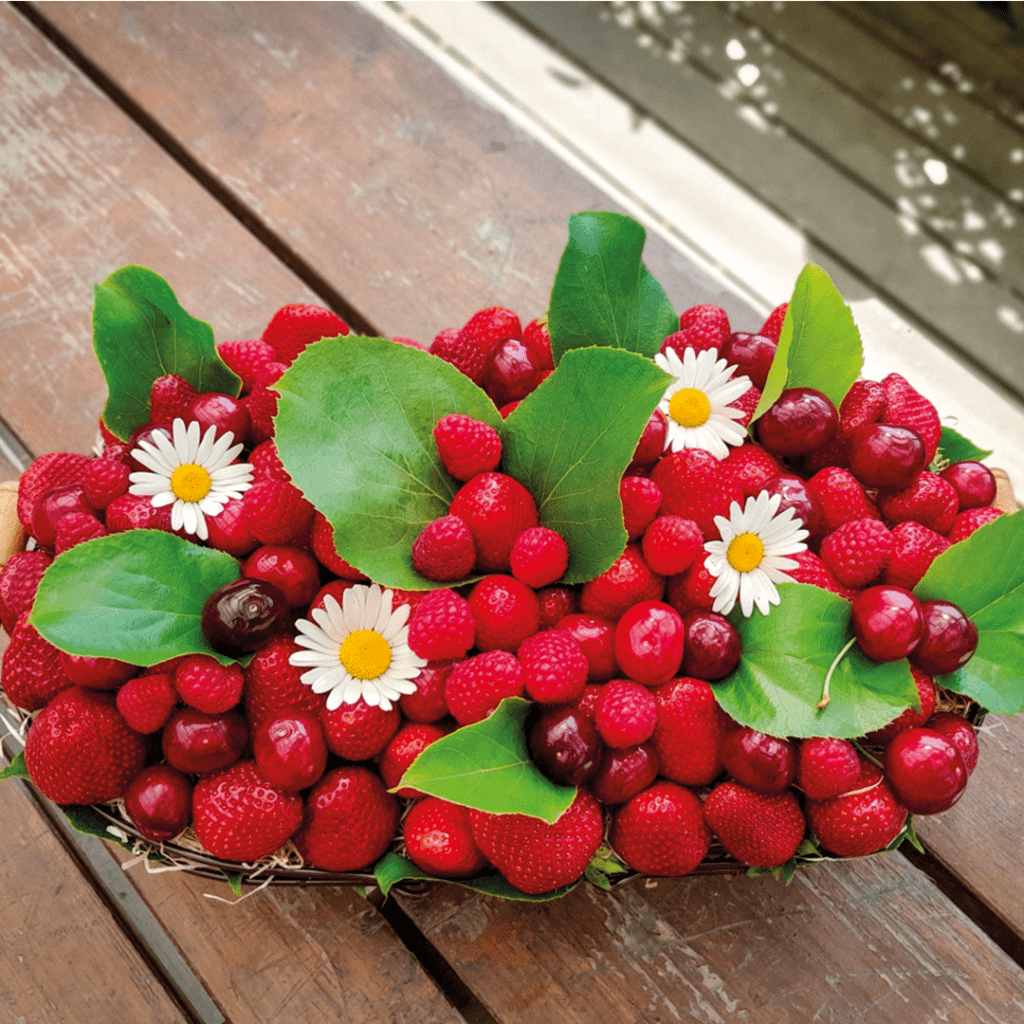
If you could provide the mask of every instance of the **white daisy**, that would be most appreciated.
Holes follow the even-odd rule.
[[[373,584],[352,586],[344,592],[342,606],[329,594],[324,599],[324,608],[310,611],[315,623],[304,619],[297,620],[296,626],[300,633],[295,642],[307,649],[292,654],[289,661],[293,666],[310,668],[300,678],[317,693],[328,693],[327,708],[333,711],[343,703],[354,704],[361,698],[368,704],[388,711],[399,696],[416,692],[415,679],[428,661],[416,655],[408,645],[409,604],[392,609],[392,592]]]
[[[172,439],[159,431],[153,433],[150,440],[142,440],[130,455],[151,471],[131,473],[129,493],[140,496],[149,496],[153,507],[171,506],[171,525],[174,530],[182,529],[204,541],[209,537],[205,516],[217,517],[231,498],[240,498],[252,485],[253,468],[249,464],[233,462],[243,450],[243,444],[232,445],[235,436],[229,430],[216,437],[217,429],[211,425],[201,437],[201,425],[195,420],[187,425],[178,417],[172,424]]]
[[[728,455],[729,445],[740,446],[746,438],[745,428],[735,422],[743,417],[743,411],[729,406],[752,386],[748,377],[742,376],[732,379],[737,367],[728,365],[725,359],[717,359],[717,350],[706,350],[698,354],[691,348],[685,349],[681,360],[674,349],[670,348],[654,356],[657,365],[677,379],[667,389],[658,407],[669,420],[665,446],[675,452],[687,448],[702,448],[722,460]]]
[[[771,605],[778,605],[781,601],[775,584],[793,581],[783,570],[797,568],[798,562],[784,556],[807,550],[804,540],[809,534],[791,507],[776,515],[782,497],[762,491],[757,497],[748,497],[742,511],[737,501],[731,503],[729,518],[715,516],[721,539],[703,545],[709,553],[704,566],[716,579],[709,592],[714,599],[713,612],[727,614],[739,599],[743,615],[749,617],[755,605],[766,616]]]

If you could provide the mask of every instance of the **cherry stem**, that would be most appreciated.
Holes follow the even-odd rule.
[[[823,711],[828,705],[830,701],[830,696],[829,691],[831,679],[839,663],[856,641],[855,636],[845,645],[837,655],[830,666],[826,675],[823,690],[822,697],[817,706],[817,711]]]
[[[885,769],[883,763],[858,742],[856,740],[851,741],[856,750],[865,758],[881,769]]]

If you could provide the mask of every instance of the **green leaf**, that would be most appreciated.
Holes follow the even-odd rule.
[[[19,751],[7,767],[0,770],[0,780],[11,778],[18,778],[31,779],[25,760],[24,751]]]
[[[211,325],[193,318],[181,307],[168,283],[158,274],[141,266],[122,266],[94,289],[93,332],[94,348],[110,392],[102,417],[108,429],[125,441],[134,429],[149,421],[149,397],[152,382],[165,374],[177,374],[201,392],[217,392],[238,395],[242,382],[217,355]]]
[[[428,353],[383,339],[348,336],[322,340],[306,349],[277,383],[280,399],[275,438],[278,451],[295,484],[334,526],[336,547],[341,556],[381,585],[416,590],[441,586],[421,576],[412,566],[410,548],[426,524],[446,513],[460,484],[447,474],[437,453],[432,431],[439,418],[452,413],[466,414],[501,431],[502,419],[488,396],[450,364]]]
[[[554,823],[571,806],[576,794],[576,788],[555,785],[539,771],[528,752],[524,724],[533,702],[516,697],[503,700],[487,719],[461,728],[432,743],[419,754],[395,788],[410,787],[461,805],[496,814],[519,813]]]
[[[225,665],[234,660],[212,650],[201,628],[201,613],[206,599],[218,587],[239,577],[239,563],[227,553],[199,546],[165,531],[134,530],[86,541],[58,556],[43,576],[31,614],[31,622],[44,637],[60,649],[81,656],[115,658],[138,666],[150,666],[176,656],[193,653],[209,654]]]
[[[244,874],[237,872],[229,872],[222,869],[222,872],[234,895],[240,897],[242,894],[242,885]]]
[[[830,702],[822,712],[817,709],[828,670],[844,646],[853,638],[849,601],[809,584],[779,584],[781,603],[766,616],[756,613],[745,619],[736,609],[730,617],[739,632],[743,654],[736,672],[713,687],[720,704],[738,722],[774,736],[856,737],[882,727],[919,699],[906,659],[883,664],[869,660],[855,644],[837,663],[830,682]]]
[[[618,484],[642,432],[671,378],[651,361],[633,353],[604,348],[590,348],[568,352],[556,371],[519,405],[505,422],[503,470],[524,484],[536,500],[541,523],[559,533],[568,544],[571,559],[564,581],[571,584],[591,579],[609,567],[622,552],[627,541]]]
[[[942,426],[936,459],[942,459],[945,463],[954,463],[968,460],[975,461],[980,461],[992,454],[991,450],[982,449],[950,427]]]
[[[849,388],[860,374],[863,364],[863,353],[859,333],[849,308],[825,271],[809,262],[798,277],[781,330],[777,351],[753,419],[760,417],[787,388],[806,387],[821,391],[838,407]]]
[[[408,859],[392,852],[385,855],[374,867],[374,873],[383,896],[387,897],[392,887],[397,883],[408,880],[438,882],[457,885],[475,892],[507,899],[531,902],[546,902],[562,897],[573,889],[578,883],[569,884],[547,893],[532,895],[524,893],[506,881],[500,874],[490,873],[470,879],[449,879],[432,876],[420,869]]]
[[[921,600],[945,600],[958,605],[973,621],[979,632],[979,642],[975,654],[965,666],[953,673],[937,677],[943,686],[971,697],[988,710],[1009,715],[1024,710],[1024,575],[1024,510],[1008,515],[1004,515],[978,529],[966,539],[953,545],[935,559],[913,592]]]
[[[678,319],[662,288],[640,261],[646,233],[640,224],[627,217],[609,212],[591,212],[572,215],[569,220],[569,239],[556,272],[548,312],[548,326],[552,341],[552,351],[556,366],[567,350],[591,346],[607,346],[652,355],[657,352],[664,338],[678,328]]]

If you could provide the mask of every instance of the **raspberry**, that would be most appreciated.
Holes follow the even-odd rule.
[[[419,723],[410,723],[401,726],[382,751],[378,763],[380,773],[386,787],[390,790],[397,787],[402,777],[416,758],[427,746],[446,735],[448,730],[433,724]],[[405,798],[413,798],[424,794],[410,787],[406,787],[397,791],[397,796]]]
[[[715,342],[715,347],[720,348],[731,332],[728,316],[724,309],[716,305],[710,304],[701,304],[684,310],[680,315],[679,323],[681,330],[688,330],[698,333],[703,340]]]
[[[814,585],[843,597],[848,600],[853,600],[854,592],[842,585],[834,576],[822,560],[812,552],[804,551],[792,555],[786,556],[799,563],[796,568],[786,570],[786,574],[796,582]]]
[[[450,513],[462,519],[471,530],[477,549],[477,569],[482,572],[507,572],[510,567],[510,553],[515,539],[525,530],[538,525],[537,505],[526,488],[509,476],[493,472],[481,473],[464,485],[455,496],[451,504]]]
[[[700,449],[690,448],[665,456],[653,469],[651,479],[661,488],[662,496],[661,514],[671,514],[694,520],[699,526],[706,541],[718,538],[718,529],[714,522],[714,516],[728,517],[730,505],[734,501],[742,506],[745,497],[730,471],[711,453]]]
[[[562,537],[554,531],[545,527],[537,526],[524,531],[516,538],[510,553],[510,565],[513,576],[533,588],[545,587],[562,577],[568,568],[569,556],[568,546]]]
[[[433,434],[442,463],[449,474],[459,481],[467,482],[479,474],[496,470],[500,462],[502,454],[502,442],[496,431],[485,423],[461,414],[451,414],[441,418],[434,427]]]
[[[830,799],[852,789],[860,773],[860,762],[856,750],[849,741],[835,738],[814,737],[802,741],[800,745],[797,782],[807,797],[814,800]]]
[[[246,395],[241,399],[242,403],[249,412],[251,421],[251,430],[250,441],[254,444],[259,444],[273,438],[275,431],[273,420],[278,408],[278,393],[264,386],[257,385]]]
[[[514,652],[526,638],[537,632],[540,622],[539,604],[533,591],[523,583],[508,575],[491,575],[478,582],[468,596],[468,600],[475,624],[476,647],[481,651],[500,649]]]
[[[73,512],[63,516],[58,523],[54,548],[56,556],[84,541],[107,535],[107,531],[99,520],[94,516],[87,513]]]
[[[184,419],[187,423],[190,419],[189,410],[192,402],[199,393],[185,379],[173,374],[168,374],[156,379],[151,386],[149,420],[151,424],[170,427],[176,418]]]
[[[362,697],[352,704],[343,703],[334,710],[328,710],[325,705],[320,708],[319,715],[329,750],[343,759],[354,762],[366,760],[380,753],[398,730],[401,716],[397,706],[393,705],[386,712],[378,706],[369,706]]]
[[[15,705],[27,711],[36,711],[46,706],[55,696],[73,685],[63,666],[60,651],[41,636],[28,622],[28,612],[24,612],[18,618],[11,633],[11,638],[2,655],[2,678],[4,692]]]
[[[507,697],[524,695],[523,669],[517,658],[511,653],[501,650],[493,650],[472,657],[455,665],[445,685],[445,700],[452,714],[461,726],[481,721],[497,708],[498,704]]]
[[[104,458],[92,459],[84,474],[82,486],[87,500],[96,510],[105,510],[115,499],[128,492],[130,470],[127,464],[112,457],[108,458],[104,452]]]
[[[169,673],[155,673],[136,677],[127,681],[118,691],[116,697],[117,708],[129,726],[137,732],[147,735],[158,732],[165,726],[178,702],[179,695],[173,684],[173,675]]]
[[[250,392],[256,383],[256,379],[269,362],[276,361],[277,355],[272,345],[261,339],[224,341],[217,345],[217,352],[228,367],[242,379],[242,394]]]
[[[788,302],[784,302],[776,307],[770,314],[763,325],[757,333],[778,343],[782,327],[788,307]]]
[[[941,534],[946,534],[952,529],[958,512],[959,500],[955,488],[947,481],[935,474],[925,471],[920,474],[910,486],[901,490],[885,492],[879,495],[878,507],[883,516],[891,523],[913,520]]]
[[[253,535],[264,544],[290,544],[303,539],[308,532],[312,523],[314,510],[312,505],[293,484],[278,480],[265,480],[250,487],[243,495],[243,512],[246,523]]]
[[[275,443],[271,440],[267,440],[254,447],[249,456],[248,462],[253,468],[253,482],[258,482],[269,479],[286,481],[290,482],[291,478],[280,459]]]
[[[174,685],[185,704],[207,714],[219,714],[235,707],[241,700],[244,680],[242,670],[237,664],[222,665],[213,657],[206,655],[191,655],[178,665],[175,673]]]
[[[432,723],[444,718],[449,712],[444,696],[445,685],[453,667],[453,661],[434,661],[427,664],[413,681],[417,687],[414,693],[401,695],[399,702],[402,713],[411,721],[421,723]]]
[[[262,340],[273,347],[280,361],[289,364],[310,344],[322,338],[349,334],[349,327],[331,311],[316,305],[297,303],[284,306],[276,312],[262,335]]]
[[[570,704],[582,695],[587,681],[589,664],[581,646],[570,633],[559,630],[551,630],[528,637],[518,648],[517,655],[522,667],[525,690],[529,698],[544,704]]]
[[[54,452],[38,457],[20,477],[18,485],[17,512],[18,518],[26,532],[32,533],[32,517],[37,501],[47,493],[58,488],[82,484],[88,467],[92,460],[84,455],[62,452]]]
[[[554,627],[557,622],[566,616],[578,611],[578,600],[576,592],[572,589],[567,587],[546,587],[537,592],[537,596],[540,608],[541,624],[541,629],[548,629]]]
[[[718,704],[710,684],[694,678],[681,677],[651,690],[657,705],[657,723],[652,739],[660,764],[660,774],[683,785],[696,786],[709,784],[724,770],[719,755],[719,744],[730,720]]]
[[[731,470],[745,497],[756,496],[768,481],[785,472],[780,462],[760,445],[749,442],[731,450],[722,463]]]
[[[919,523],[910,521],[897,524],[891,532],[895,544],[893,553],[884,575],[884,583],[911,591],[923,577],[934,559],[950,546],[950,541]]]
[[[841,403],[839,411],[840,417],[840,430],[843,435],[849,435],[859,426],[880,421],[886,411],[887,401],[886,391],[881,383],[860,379],[853,383]]]
[[[921,395],[899,374],[891,373],[882,380],[881,384],[885,391],[887,403],[882,422],[909,428],[916,431],[925,443],[926,453],[925,465],[929,464],[934,458],[941,438],[941,427],[938,414],[933,404]]]
[[[661,492],[656,483],[649,479],[639,476],[627,476],[620,481],[619,493],[623,511],[623,518],[629,541],[633,542],[640,538],[656,516],[661,503]]]
[[[550,335],[547,325],[546,317],[531,320],[523,330],[522,340],[526,342],[536,351],[542,355],[544,369],[549,370],[554,369]]]
[[[848,587],[858,588],[867,586],[879,577],[890,561],[894,548],[894,541],[888,529],[877,519],[866,518],[846,523],[825,537],[820,548],[821,559],[839,582]]]
[[[439,589],[426,594],[411,617],[408,636],[408,644],[416,654],[430,661],[461,659],[474,644],[475,630],[474,615],[467,601],[449,589]]]
[[[646,742],[653,734],[658,720],[657,703],[651,691],[635,681],[618,679],[608,682],[603,688],[596,707],[594,719],[596,727],[602,739],[610,748],[622,749]]]
[[[682,617],[693,611],[711,611],[715,600],[709,595],[716,578],[705,568],[706,555],[699,554],[686,571],[670,578],[667,585],[665,599]]]
[[[879,518],[876,506],[868,497],[861,483],[847,469],[832,467],[820,470],[807,481],[807,489],[817,501],[821,512],[822,528],[825,533],[830,533],[849,521],[867,518]]]
[[[488,350],[477,345],[471,337],[457,328],[449,328],[438,332],[428,351],[452,365],[477,385],[481,384],[486,366]]]
[[[522,339],[523,333],[519,318],[512,310],[502,307],[496,306],[480,310],[473,314],[461,330],[486,354],[499,342],[509,338]]]
[[[687,348],[692,348],[696,354],[709,349],[719,350],[723,341],[719,336],[717,331],[706,331],[699,326],[681,329],[666,336],[661,345],[659,351],[663,355],[670,349],[674,351],[680,359],[684,359],[684,353]]]
[[[641,601],[660,600],[664,591],[664,580],[651,569],[642,556],[639,545],[627,545],[621,556],[606,570],[583,586],[580,597],[580,607],[583,612],[615,621],[631,606]]]
[[[468,526],[458,516],[448,515],[432,521],[422,530],[413,544],[411,555],[414,568],[429,580],[444,582],[449,582],[461,579],[469,575],[476,560],[476,549]]]
[[[315,511],[313,516],[310,534],[310,543],[314,554],[319,562],[336,575],[346,580],[360,582],[369,578],[349,563],[338,554],[335,545],[335,529],[322,513]]]
[[[657,517],[646,530],[642,543],[642,553],[645,560],[654,572],[664,576],[674,576],[688,569],[703,549],[703,539],[700,529],[694,521],[673,515]]]
[[[974,531],[1005,514],[1003,510],[990,506],[972,509],[958,513],[953,526],[947,535],[948,539],[951,543],[956,543],[969,537]]]
[[[42,576],[53,560],[45,551],[37,550],[16,552],[0,570],[0,624],[8,635],[12,636],[18,617],[24,612],[30,611]]]

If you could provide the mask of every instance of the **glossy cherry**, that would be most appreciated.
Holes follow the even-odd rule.
[[[192,815],[192,785],[182,772],[165,763],[145,768],[129,785],[124,794],[125,808],[134,825],[144,838],[152,842],[165,842],[180,834],[190,823]]]
[[[145,441],[154,446],[153,435],[160,432],[169,442],[172,438],[171,427],[150,423],[146,423],[137,428],[131,433],[128,443],[129,452],[139,447],[140,441]],[[144,465],[133,457],[129,456],[129,464],[131,471],[151,471],[150,467]]]
[[[488,354],[484,372],[483,386],[496,405],[500,407],[523,398],[539,385],[545,370],[545,356],[525,340],[509,338],[497,342]]]
[[[959,511],[991,505],[995,497],[997,488],[995,477],[989,469],[980,462],[968,460],[948,465],[939,475],[952,485],[958,496]]]
[[[616,805],[624,803],[649,786],[657,776],[659,768],[659,760],[653,745],[650,742],[622,749],[606,748],[596,774],[590,783],[591,792],[604,805]]]
[[[529,751],[538,768],[549,779],[560,785],[578,786],[592,778],[598,770],[603,746],[593,722],[579,710],[566,706],[543,707],[537,706],[528,717],[526,726]]]
[[[252,552],[242,566],[242,576],[251,579],[260,579],[277,587],[284,596],[289,607],[295,608],[308,606],[320,590],[320,576],[319,565],[315,558],[303,549],[285,545],[266,545]]]
[[[857,641],[865,655],[875,661],[888,662],[907,657],[924,636],[924,622],[920,602],[912,593],[902,588],[888,585],[881,585],[864,589],[855,597],[851,608],[852,626]]]
[[[798,746],[790,740],[771,736],[748,727],[738,726],[729,730],[723,735],[719,748],[719,755],[726,770],[735,781],[763,794],[773,794],[782,792],[792,783],[796,775],[798,764]]]
[[[281,712],[261,722],[252,735],[252,751],[258,767],[273,785],[288,792],[295,792],[309,787],[321,777],[326,769],[328,750],[323,729],[318,716],[311,712],[293,708]]]
[[[685,636],[682,670],[684,676],[710,681],[720,680],[734,671],[738,664],[741,652],[741,643],[735,627],[724,617],[716,613],[704,611],[693,611],[683,617]]]
[[[631,606],[616,623],[614,645],[615,658],[622,672],[634,681],[647,686],[657,686],[676,676],[683,659],[685,642],[685,631],[682,618],[670,605],[655,601],[645,601]]]
[[[230,711],[215,715],[209,715],[192,708],[184,707],[174,712],[163,729],[162,746],[164,756],[169,764],[180,771],[192,774],[209,773],[231,765],[239,759],[248,742],[248,729],[239,712]]]
[[[719,356],[738,368],[736,376],[747,375],[754,387],[763,390],[769,371],[777,349],[777,343],[767,336],[743,332],[735,332],[727,337],[719,352]]]
[[[105,690],[115,690],[139,672],[139,667],[111,658],[78,656],[61,651],[61,663],[68,676],[74,684],[92,689]]]
[[[32,535],[42,547],[52,548],[56,539],[56,531],[61,519],[66,515],[73,512],[83,512],[94,516],[96,511],[85,496],[83,487],[79,485],[72,485],[51,490],[38,499],[32,512]]]
[[[812,452],[833,438],[838,430],[839,416],[834,404],[821,392],[810,388],[801,387],[784,390],[776,401],[756,423],[759,443],[773,455],[788,457],[799,456]]]
[[[777,512],[781,513],[788,508],[793,508],[795,516],[803,521],[804,526],[813,538],[820,535],[823,531],[821,507],[817,499],[811,492],[802,478],[794,474],[784,473],[765,482],[763,489],[771,496],[779,495],[781,500]]]
[[[619,674],[618,667],[615,656],[614,643],[616,627],[615,623],[602,617],[583,613],[572,613],[559,620],[554,628],[568,631],[577,641],[587,658],[589,667],[588,682],[604,682]]]
[[[977,627],[958,606],[950,602],[934,600],[921,603],[924,628],[924,636],[909,656],[911,663],[924,672],[932,676],[953,672],[968,662],[975,652],[979,639]]]
[[[201,616],[201,624],[207,640],[215,650],[233,658],[256,650],[269,638],[286,629],[290,622],[287,598],[276,586],[263,580],[242,577],[217,588],[206,601]]]
[[[641,435],[633,454],[631,465],[645,467],[653,465],[664,452],[667,433],[667,421],[663,412],[656,408],[652,413]]]
[[[951,807],[961,797],[967,782],[968,772],[957,746],[942,734],[927,728],[916,728],[899,733],[886,747],[882,758],[885,775],[901,803],[913,814],[937,814]]]
[[[849,470],[863,484],[869,487],[893,490],[908,487],[925,468],[927,457],[925,444],[920,435],[911,428],[881,423],[869,423],[856,428],[850,436],[849,457]]]
[[[238,399],[226,394],[216,393],[201,393],[194,398],[190,404],[186,419],[199,422],[204,435],[210,426],[215,427],[217,438],[229,430],[233,436],[233,444],[246,443],[251,432],[252,422],[248,408]]]
[[[244,515],[242,499],[231,498],[216,516],[207,516],[206,521],[210,546],[242,559],[260,546],[260,541],[252,534]]]
[[[960,753],[969,776],[974,770],[979,760],[979,746],[975,730],[971,723],[958,715],[948,712],[940,712],[935,714],[925,723],[925,727],[939,733],[953,743]]]

